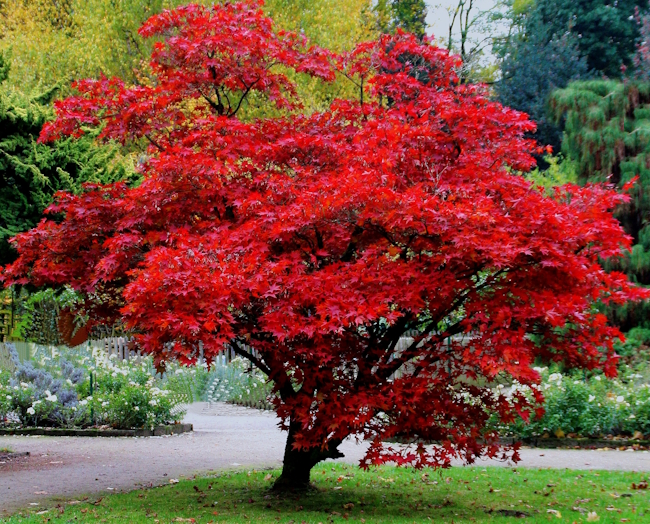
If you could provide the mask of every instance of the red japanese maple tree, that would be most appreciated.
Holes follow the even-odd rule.
[[[441,49],[403,33],[359,45],[353,52],[340,56],[308,44],[302,36],[276,31],[255,1],[206,7],[191,5],[154,16],[140,30],[144,36],[159,36],[151,61],[152,85],[127,86],[115,78],[76,82],[77,95],[57,103],[57,119],[43,130],[42,141],[100,126],[105,139],[148,144],[141,186],[88,186],[81,196],[60,193],[39,227],[14,239],[21,257],[4,271],[5,282],[71,286],[88,294],[113,297],[95,316],[121,317],[140,347],[161,363],[173,359],[192,364],[201,350],[208,359],[229,347],[267,374],[274,384],[276,410],[289,434],[279,487],[308,484],[311,467],[323,459],[341,456],[337,446],[354,434],[372,442],[362,465],[394,461],[400,464],[447,466],[454,457],[470,462],[481,456],[516,456],[516,449],[501,449],[485,424],[494,413],[504,421],[532,415],[542,397],[536,388],[507,399],[489,387],[499,377],[534,386],[540,377],[531,367],[536,357],[615,373],[614,340],[620,335],[597,310],[596,302],[621,302],[646,296],[620,274],[604,272],[598,259],[616,256],[631,244],[610,211],[626,198],[599,186],[561,188],[551,198],[513,172],[531,169],[535,145],[523,135],[535,128],[525,115],[490,101],[484,87],[457,83],[457,60]],[[329,81],[342,74],[358,85],[358,100],[335,100],[326,111],[304,114],[292,79],[301,73]],[[410,447],[386,446],[381,443],[394,436],[417,443]],[[440,446],[424,447],[423,441],[437,441]]]

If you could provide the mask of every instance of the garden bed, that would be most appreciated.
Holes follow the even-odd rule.
[[[94,428],[80,429],[58,428],[14,428],[0,429],[0,436],[15,435],[29,436],[33,435],[44,436],[65,436],[88,437],[141,437],[162,436],[180,434],[193,431],[193,424],[173,424],[171,425],[159,426],[152,429],[104,429]]]
[[[11,371],[0,370],[0,435],[13,434],[35,434],[88,436],[144,436],[172,434],[170,427],[177,428],[183,419],[186,405],[193,401],[195,393],[207,377],[207,370],[200,368],[187,369],[171,363],[164,376],[157,374],[151,357],[139,357],[136,361],[121,360],[97,347],[62,348],[42,347],[34,354],[34,360],[21,363],[13,344],[5,344],[13,367]],[[133,430],[133,428],[157,428],[153,430]]]
[[[650,440],[645,440],[621,438],[564,438],[560,439],[556,438],[528,438],[519,440],[523,445],[538,448],[555,449],[559,448],[568,449],[601,449],[605,450],[610,449],[630,449],[628,448],[643,450],[650,449]],[[505,444],[511,444],[517,440],[513,438],[505,438],[500,441]]]

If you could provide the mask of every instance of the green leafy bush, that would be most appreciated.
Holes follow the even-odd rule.
[[[587,437],[599,437],[616,435],[631,436],[637,434],[650,435],[650,385],[637,382],[644,377],[627,368],[622,368],[620,377],[616,379],[608,379],[602,375],[586,377],[581,374],[563,374],[554,369],[552,373],[546,368],[537,368],[542,376],[541,389],[545,398],[544,406],[545,414],[540,418],[532,418],[528,424],[522,420],[496,428],[504,435],[510,435],[520,438],[564,436]],[[516,390],[528,390],[525,386],[515,384],[507,388],[502,387],[502,395],[511,396]]]

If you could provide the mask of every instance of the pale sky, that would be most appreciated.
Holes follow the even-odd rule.
[[[446,8],[454,7],[458,4],[458,0],[427,0],[428,13],[427,18],[428,28],[427,32],[434,35],[436,39],[443,37],[446,43],[448,36],[448,29],[450,18]],[[495,5],[495,0],[474,0],[473,5],[472,14],[480,10],[483,11],[489,9]],[[469,0],[465,1],[469,4]]]
[[[436,40],[443,38],[445,42],[441,43],[446,47],[449,36],[449,23],[452,19],[449,15],[448,9],[457,7],[459,0],[426,0],[427,8],[427,34],[435,36]],[[480,11],[485,11],[491,8],[496,4],[496,0],[473,0],[472,9],[470,15],[470,19]],[[493,61],[492,46],[490,42],[486,42],[487,45],[483,48],[483,57],[479,60],[484,66]],[[489,35],[470,31],[469,43],[476,42]],[[454,28],[454,33],[458,34],[458,21]],[[498,32],[504,33],[508,30],[505,27],[502,32],[497,29]],[[465,0],[467,6],[470,0]]]

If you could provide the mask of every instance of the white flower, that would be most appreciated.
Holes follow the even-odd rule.
[[[49,390],[45,392],[46,394],[47,395],[45,400],[51,402],[55,402],[58,400],[57,395],[52,395],[49,391]]]
[[[6,395],[7,400],[12,400],[12,397],[10,395]]]
[[[601,381],[601,377],[600,376],[596,376],[595,375],[594,380]]]
[[[29,388],[29,384],[24,382],[20,382],[20,385],[23,389],[28,388]]]
[[[72,386],[73,383],[72,383],[71,379],[67,379],[66,382],[68,385]]]
[[[596,397],[593,395],[589,395],[588,401],[590,402],[594,402],[592,401],[595,400]]]
[[[158,403],[157,400],[153,399],[149,401],[149,405],[153,406],[157,406]]]
[[[32,405],[33,406],[35,406],[43,402],[41,400],[37,400],[33,402]]]
[[[31,415],[34,415],[35,413],[35,411],[33,407],[29,407],[27,410],[27,413]]]
[[[624,397],[619,395],[619,396],[616,397],[616,401],[617,403],[621,403],[624,402]]]
[[[137,406],[135,406],[134,409],[135,411],[139,411],[139,407]]]
[[[635,415],[634,414],[630,414],[629,419],[635,419]]]
[[[548,381],[551,382],[558,382],[558,383],[562,381],[562,375],[559,373],[553,373],[548,377]]]
[[[108,401],[104,401],[103,403],[102,401],[102,407],[104,407],[108,406],[109,402]]]

